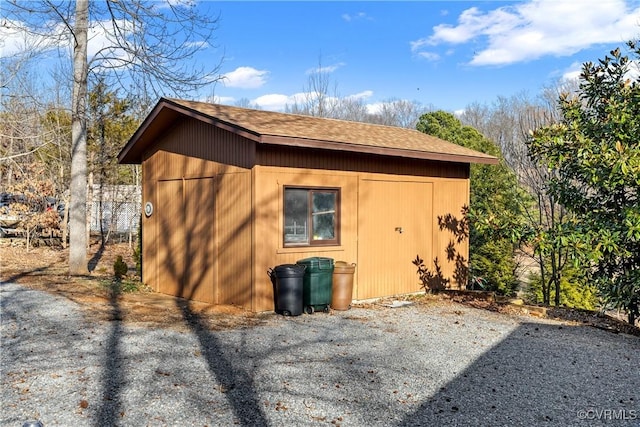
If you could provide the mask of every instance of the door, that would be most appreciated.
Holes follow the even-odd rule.
[[[158,181],[157,205],[155,209],[158,216],[158,235],[156,241],[158,245],[157,251],[158,287],[158,292],[170,295],[180,296],[182,292],[182,277],[184,273],[184,228],[183,184],[182,180]]]
[[[158,186],[158,213],[159,217],[158,240],[158,292],[194,300],[212,303],[217,303],[217,284],[215,242],[215,181],[212,177],[211,178],[193,179],[159,181]]]
[[[359,202],[358,277],[356,299],[364,299],[416,292],[421,290],[419,278],[412,262],[417,255],[426,260],[431,260],[433,240],[432,229],[432,184],[424,182],[362,180],[360,184]]]

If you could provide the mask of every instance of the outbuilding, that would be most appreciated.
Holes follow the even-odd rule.
[[[496,158],[410,129],[172,99],[162,97],[119,154],[120,164],[142,164],[142,281],[158,292],[215,304],[233,304],[255,312],[274,310],[273,288],[268,272],[273,267],[311,257],[325,257],[357,264],[352,297],[359,300],[417,292],[422,288],[413,260],[419,255],[432,270],[436,259],[443,276],[451,280],[452,287],[459,286],[460,268],[468,258],[468,239],[458,239],[446,224],[459,219],[469,202],[470,163],[498,163]]]

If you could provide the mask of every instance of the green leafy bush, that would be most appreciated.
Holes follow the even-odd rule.
[[[113,266],[114,270],[114,275],[117,280],[121,280],[126,275],[128,271],[128,267],[127,265],[123,260],[122,256],[118,255],[115,261]]]
[[[599,307],[598,290],[595,285],[581,281],[576,271],[570,268],[565,268],[561,275],[560,286],[560,305],[572,308],[576,308],[590,310],[595,310]],[[536,273],[531,273],[529,277],[529,284],[525,298],[532,303],[541,303],[543,300],[541,276]]]

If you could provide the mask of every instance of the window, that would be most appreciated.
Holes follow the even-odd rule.
[[[284,192],[284,246],[293,246],[339,245],[339,213],[340,193],[338,189],[313,188],[285,187]]]

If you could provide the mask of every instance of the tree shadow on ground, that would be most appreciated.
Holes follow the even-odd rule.
[[[225,354],[223,345],[208,328],[205,319],[191,308],[191,301],[183,299],[176,299],[177,303],[189,328],[197,338],[202,355],[206,361],[209,372],[213,374],[219,385],[220,391],[224,393],[231,406],[237,420],[237,424],[245,426],[266,426],[268,422],[261,408],[260,402],[252,376],[247,372],[235,368]]]
[[[498,344],[487,351],[402,421],[399,425],[405,426],[492,425],[600,425],[615,421],[617,426],[637,426],[638,416],[637,386],[640,382],[640,373],[637,369],[619,370],[620,366],[638,366],[628,356],[629,345],[640,345],[640,341],[628,343],[618,335],[596,331],[585,333],[584,327],[578,327],[524,323]]]
[[[102,397],[95,422],[95,426],[112,426],[117,425],[122,411],[121,388],[125,381],[123,371],[120,366],[122,359],[121,341],[123,336],[122,311],[118,299],[120,292],[120,283],[117,281],[112,284],[110,291],[110,331],[106,341],[103,369],[101,380],[102,388]]]
[[[0,281],[0,285],[12,283],[19,281],[21,278],[26,277],[35,273],[40,273],[48,270],[52,265],[53,264],[46,266],[27,271],[24,271],[7,278]]]
[[[101,243],[99,248],[91,258],[88,262],[88,268],[89,272],[91,272],[95,270],[106,249],[106,244],[103,240]]]

